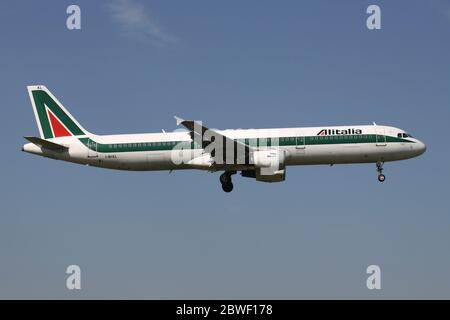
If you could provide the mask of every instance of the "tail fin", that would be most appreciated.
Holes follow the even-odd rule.
[[[55,138],[60,137],[85,135],[89,132],[83,128],[77,121],[51,93],[44,85],[34,85],[32,86],[27,86],[28,91],[41,137],[43,139]]]

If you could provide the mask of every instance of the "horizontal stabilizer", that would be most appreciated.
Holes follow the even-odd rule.
[[[23,137],[32,143],[42,148],[44,148],[55,151],[64,151],[68,150],[68,147],[43,139],[37,137],[27,136],[25,137]]]

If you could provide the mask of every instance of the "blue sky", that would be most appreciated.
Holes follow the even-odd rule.
[[[66,27],[68,1],[17,1],[0,3],[1,73],[3,122],[0,128],[4,144],[1,160],[0,243],[0,298],[411,298],[450,298],[450,254],[450,214],[448,206],[449,152],[447,137],[450,105],[450,3],[446,1],[133,1],[76,1],[81,8],[81,30],[69,31]],[[174,115],[201,120],[212,128],[241,128],[314,126],[379,123],[403,128],[427,143],[428,151],[417,159],[385,164],[386,183],[378,183],[374,165],[289,167],[285,183],[265,184],[236,176],[234,193],[223,194],[216,174],[195,171],[139,173],[102,170],[45,159],[19,152],[25,136],[38,133],[25,85],[45,84],[87,129],[98,134],[169,131],[175,129]],[[82,267],[82,291],[67,291],[65,268],[72,263]],[[369,291],[366,287],[366,268],[373,263],[382,267],[382,291]],[[382,11],[382,30],[370,31],[365,27],[367,5],[378,4]]]

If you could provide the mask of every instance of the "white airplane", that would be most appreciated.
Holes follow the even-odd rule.
[[[382,174],[384,162],[408,159],[424,154],[426,145],[401,129],[375,124],[371,125],[295,128],[220,130],[208,129],[199,122],[176,117],[177,124],[186,127],[186,131],[139,134],[107,135],[95,135],[84,129],[78,122],[44,85],[36,85],[27,87],[41,137],[25,137],[29,142],[22,147],[22,151],[50,158],[81,164],[111,169],[143,171],[189,169],[197,169],[209,171],[224,171],[219,178],[224,192],[230,192],[233,188],[231,176],[239,171],[243,177],[248,177],[265,182],[279,182],[285,180],[286,167],[296,165],[366,163],[376,163],[379,181],[383,182],[386,176]]]

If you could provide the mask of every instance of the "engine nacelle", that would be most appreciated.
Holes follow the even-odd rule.
[[[267,149],[269,150],[254,151],[252,160],[255,167],[254,175],[257,181],[268,182],[280,182],[285,180],[285,152],[281,150],[277,149]]]
[[[284,151],[277,149],[270,149],[266,150],[258,151],[253,152],[252,157],[252,162],[256,168],[268,168],[268,167],[276,169],[280,169],[284,168],[285,155]]]

